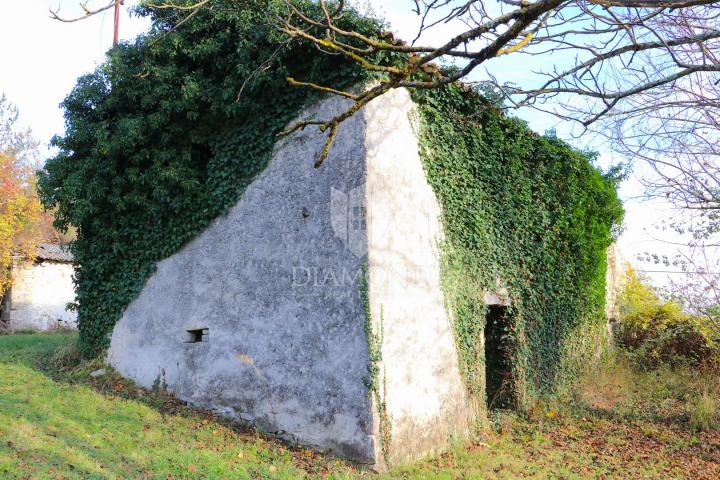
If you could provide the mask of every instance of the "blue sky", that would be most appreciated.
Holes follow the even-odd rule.
[[[3,14],[0,18],[0,58],[3,72],[0,76],[0,93],[5,93],[11,101],[20,108],[20,123],[32,129],[37,139],[47,144],[52,136],[63,132],[63,119],[59,104],[74,86],[77,77],[92,70],[103,61],[105,51],[111,46],[113,31],[113,10],[84,21],[66,24],[50,19],[47,10],[60,8],[64,15],[70,17],[82,14],[79,0],[5,0]],[[674,249],[654,239],[654,225],[671,213],[668,206],[658,202],[641,202],[636,199],[643,192],[636,180],[631,179],[620,189],[627,210],[625,232],[619,242],[624,255],[632,261],[636,254],[649,250],[664,253],[672,253]],[[596,138],[570,139],[571,126],[548,115],[529,110],[517,112],[535,131],[543,132],[550,128],[556,128],[559,136],[579,147],[589,146],[602,154],[601,162],[607,164],[616,161],[611,152]],[[407,0],[387,1],[373,0],[376,10],[387,18],[395,31],[403,38],[410,36],[416,20],[409,7],[412,3]],[[519,82],[526,81],[532,68],[537,65],[526,57],[510,55],[496,61],[494,72],[501,71],[504,79]],[[121,15],[121,38],[130,39],[148,28],[147,20],[128,16],[128,10],[138,0],[126,0]],[[445,27],[449,31],[437,30],[435,34],[439,39],[446,37],[452,27]],[[91,0],[89,7],[105,5],[105,0]],[[640,268],[655,270],[657,266],[643,265],[633,261]],[[654,273],[653,278],[661,283],[664,275]],[[49,154],[46,145],[43,149],[44,157]],[[555,57],[560,63],[564,59]]]

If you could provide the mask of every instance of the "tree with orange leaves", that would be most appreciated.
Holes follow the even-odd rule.
[[[32,257],[35,245],[44,235],[41,219],[43,212],[37,197],[35,186],[35,168],[37,164],[37,144],[32,138],[29,131],[21,131],[16,128],[18,110],[2,95],[0,99],[0,299],[10,284],[12,257],[16,255]]]

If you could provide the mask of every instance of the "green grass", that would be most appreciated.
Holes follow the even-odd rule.
[[[575,393],[572,403],[626,420],[642,420],[666,424],[672,424],[695,431],[720,430],[720,372],[698,368],[661,366],[655,370],[639,371],[629,366],[638,364],[635,356],[619,353],[617,358],[609,360],[600,368],[588,374]]]
[[[132,387],[110,375],[99,381],[106,383],[95,386],[74,382],[81,374],[76,372],[69,373],[59,380],[54,380],[37,368],[37,363],[56,349],[76,340],[75,335],[45,335],[37,334],[0,337],[0,478],[184,478],[300,478],[307,475],[289,450],[278,443],[233,430],[213,419],[207,413],[178,410],[168,413],[159,408],[157,396],[139,391],[131,392]],[[351,470],[341,464],[335,467],[329,461],[318,462],[318,468],[336,468],[337,478],[344,478]]]
[[[586,389],[573,405],[538,406],[531,419],[499,414],[492,422],[497,429],[441,455],[377,476],[341,461],[285,445],[214,417],[211,413],[182,406],[161,392],[142,390],[111,372],[96,379],[88,376],[100,363],[78,364],[73,345],[77,336],[70,334],[0,336],[0,479],[65,479],[112,478],[187,479],[406,478],[410,479],[621,478],[720,478],[720,435],[714,431],[693,431],[688,425],[650,415],[629,415],[630,407],[615,394],[622,389]],[[714,400],[708,396],[696,416],[706,418]],[[617,374],[611,378],[620,378],[629,385],[629,380]]]

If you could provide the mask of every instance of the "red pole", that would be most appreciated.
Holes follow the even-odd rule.
[[[115,0],[114,13],[114,35],[113,46],[117,46],[119,38],[119,20],[120,6],[121,0]]]

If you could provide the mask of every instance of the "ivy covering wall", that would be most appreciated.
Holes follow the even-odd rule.
[[[575,150],[560,140],[535,134],[522,121],[504,116],[483,96],[472,90],[455,85],[441,90],[417,91],[414,95],[420,114],[421,155],[429,181],[441,203],[446,237],[443,262],[443,288],[452,316],[462,369],[469,390],[482,406],[485,382],[484,371],[483,330],[487,308],[484,301],[485,293],[507,292],[509,299],[512,374],[520,407],[528,406],[533,397],[552,392],[569,380],[595,355],[604,335],[604,310],[606,249],[613,240],[612,232],[622,219],[623,209],[616,193],[617,178],[603,174],[593,166],[593,156]]]
[[[289,87],[286,76],[340,88],[367,80],[366,74],[340,57],[321,54],[312,46],[283,38],[267,23],[268,13],[278,3],[271,0],[226,1],[205,9],[167,36],[179,18],[169,9],[141,9],[138,13],[152,18],[151,32],[111,51],[105,64],[80,80],[65,102],[66,133],[53,141],[60,151],[40,173],[40,192],[46,207],[56,208],[58,227],[78,226],[77,240],[72,247],[76,262],[77,301],[81,348],[86,357],[99,354],[108,344],[110,333],[129,303],[139,294],[158,261],[172,254],[235,204],[245,188],[268,163],[277,134],[310,102],[319,98],[311,89]],[[447,238],[443,260],[443,287],[452,313],[464,375],[470,392],[481,398],[484,379],[482,336],[485,315],[484,292],[506,288],[512,300],[513,374],[523,399],[552,390],[590,355],[602,330],[604,293],[605,251],[611,240],[611,230],[623,213],[612,182],[593,167],[590,158],[555,139],[538,136],[520,122],[503,116],[476,92],[453,86],[441,90],[414,92],[420,116],[421,154],[429,179],[442,205]],[[381,32],[381,23],[348,13],[341,24],[371,35]]]
[[[94,72],[81,78],[64,103],[66,132],[63,137],[53,139],[60,152],[47,162],[38,182],[45,206],[56,209],[58,227],[78,226],[77,240],[72,247],[76,262],[76,286],[81,349],[85,356],[95,356],[107,346],[113,327],[155,269],[156,262],[176,252],[180,246],[203,231],[210,222],[234,205],[242,191],[269,161],[276,135],[310,102],[319,98],[312,90],[288,86],[287,76],[337,87],[356,84],[365,78],[365,73],[339,56],[322,55],[312,46],[284,38],[267,22],[281,2],[269,0],[214,1],[212,9],[204,9],[167,36],[183,15],[171,9],[138,9],[138,14],[152,18],[152,30],[129,44],[122,44],[109,52],[107,61]],[[369,34],[380,30],[379,22],[349,14],[343,18],[344,25]]]

